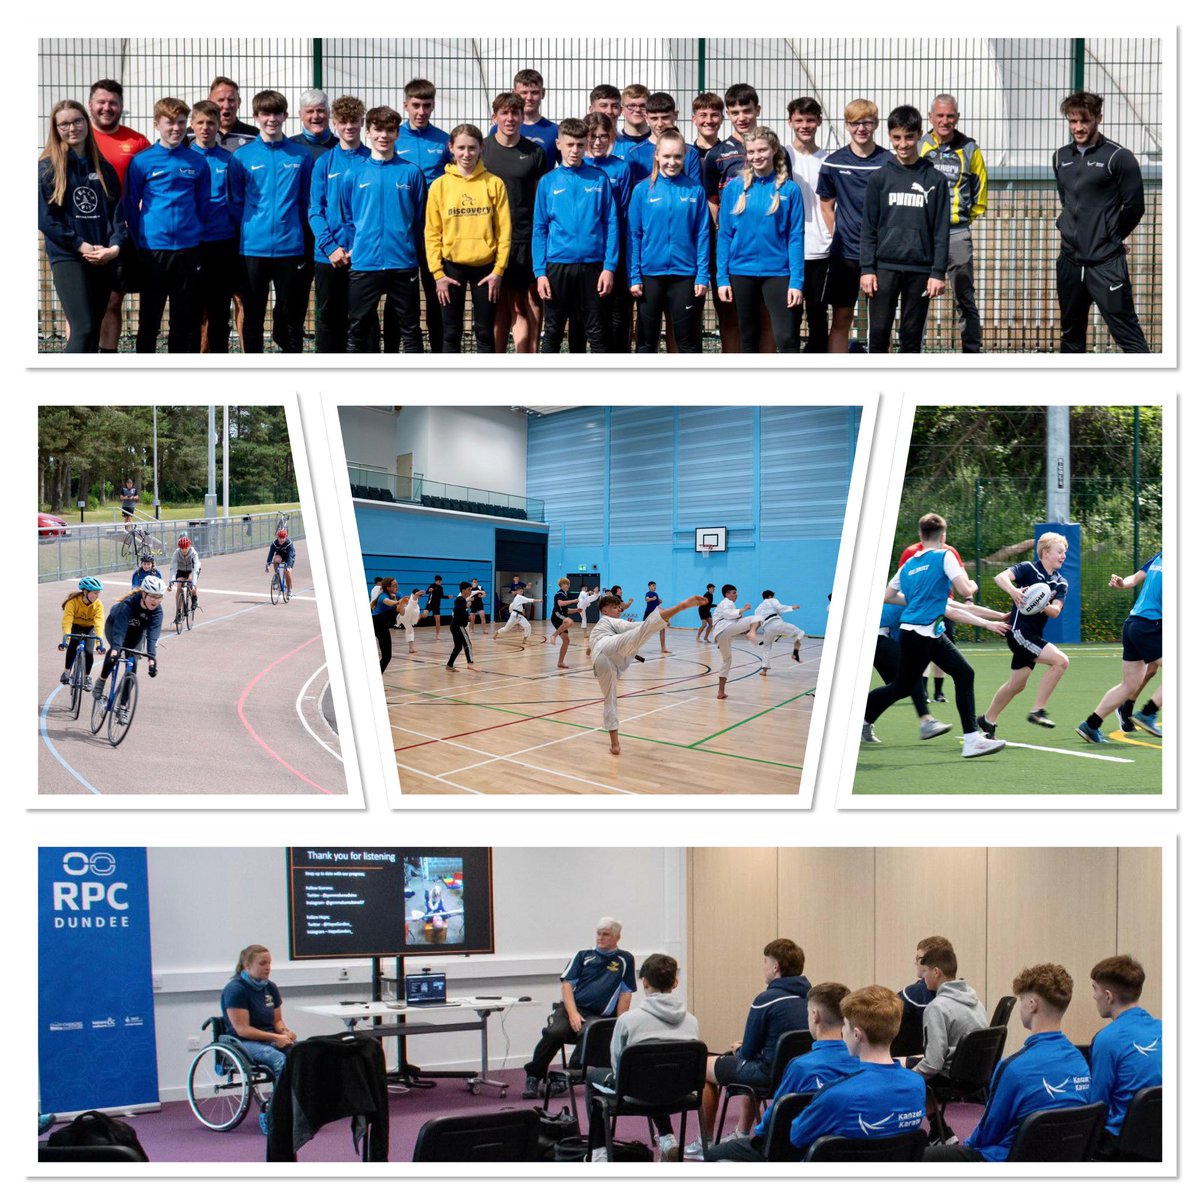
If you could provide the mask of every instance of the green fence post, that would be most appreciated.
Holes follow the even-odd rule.
[[[975,482],[975,578],[978,583],[981,579],[982,565],[981,536],[981,508],[982,486],[981,480],[977,478]],[[974,639],[978,644],[982,639],[981,630],[974,626]]]
[[[1072,41],[1073,61],[1073,91],[1081,91],[1084,87],[1085,45],[1085,39],[1075,37]]]
[[[1132,468],[1133,482],[1133,568],[1135,572],[1139,567],[1141,557],[1140,547],[1140,408],[1135,405],[1133,415],[1133,464]]]
[[[702,92],[706,91],[706,38],[698,38],[698,45],[697,61],[698,71],[698,92]]]
[[[322,47],[323,39],[319,38],[313,38],[312,68],[313,88],[318,89],[323,88],[322,77]]]

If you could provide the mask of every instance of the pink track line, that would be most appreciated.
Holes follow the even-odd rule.
[[[308,640],[274,661],[261,671],[247,686],[239,699],[237,706],[237,713],[244,727],[261,748],[291,773],[323,794],[333,794],[330,790],[323,787],[303,774],[286,761],[268,745],[250,724],[244,712],[244,704],[255,685],[274,668],[319,639],[322,635],[318,634]]]

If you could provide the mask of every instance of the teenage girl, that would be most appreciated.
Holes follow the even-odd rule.
[[[85,677],[83,685],[85,691],[91,691],[91,673],[93,668],[95,651],[103,648],[98,636],[104,625],[104,612],[100,594],[104,584],[93,576],[79,579],[78,588],[68,594],[62,605],[62,639],[59,646],[66,651],[63,671],[60,677],[60,684],[68,684],[76,654],[82,647],[85,657]],[[97,642],[88,641],[83,635],[97,635]]]
[[[397,596],[398,584],[394,578],[388,577],[382,581],[380,593],[371,609],[372,621],[380,652],[380,671],[384,672],[392,659],[392,647],[391,630],[395,623],[400,602]]]

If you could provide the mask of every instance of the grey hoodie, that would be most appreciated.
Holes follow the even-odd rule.
[[[615,1076],[621,1052],[625,1047],[653,1040],[699,1040],[699,1028],[697,1018],[688,1012],[682,999],[675,993],[643,993],[640,1005],[629,1009],[617,1019],[613,1034],[611,1049],[612,1070]]]
[[[930,1076],[947,1073],[955,1050],[960,1040],[970,1032],[988,1027],[988,1017],[973,988],[963,980],[947,980],[938,990],[923,1013],[924,1056],[915,1069],[923,1075]]]

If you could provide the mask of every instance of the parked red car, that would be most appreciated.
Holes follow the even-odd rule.
[[[50,514],[38,512],[38,534],[40,538],[64,536],[69,536],[69,529],[66,521],[59,517]]]

